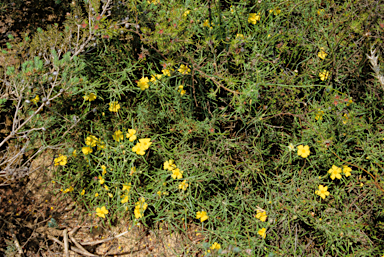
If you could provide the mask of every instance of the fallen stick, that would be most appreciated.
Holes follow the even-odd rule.
[[[68,248],[69,250],[68,236],[67,229],[64,229],[63,233],[64,243],[64,253],[65,257],[69,257],[69,253]]]
[[[125,231],[127,232],[124,232],[112,238],[109,238],[101,240],[94,241],[90,242],[85,242],[79,244],[83,245],[94,245],[110,241],[114,239],[116,239],[128,233],[130,231]]]
[[[72,246],[70,249],[70,251],[80,254],[87,256],[94,257],[101,257],[98,255],[96,255],[84,252],[81,250],[77,248]],[[61,246],[65,246],[63,245],[65,244],[56,238],[52,236],[48,235],[47,234],[48,239],[49,239],[61,245]]]

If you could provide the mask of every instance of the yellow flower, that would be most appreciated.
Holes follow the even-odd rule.
[[[106,185],[104,185],[104,188],[108,191],[109,191],[109,187]]]
[[[105,148],[105,142],[101,141],[98,141],[97,144],[97,149],[100,150]]]
[[[149,79],[147,77],[143,77],[137,82],[138,88],[139,86],[141,90],[145,90],[145,89],[149,88]]]
[[[235,11],[234,7],[231,5],[230,8],[230,12],[233,14]]]
[[[99,178],[99,183],[102,185],[105,181],[103,177],[101,176],[97,177]]]
[[[342,172],[341,168],[337,167],[338,166],[333,165],[331,169],[329,169],[328,173],[329,173],[332,175],[330,176],[332,180],[336,179],[334,178],[341,179],[341,172]]]
[[[257,213],[256,218],[262,221],[263,222],[265,222],[267,218],[266,212],[265,211],[263,212],[259,210],[257,210]]]
[[[35,98],[31,100],[34,104],[37,104],[38,100],[39,102],[39,97],[37,94]]]
[[[183,17],[186,17],[190,12],[190,10],[188,10],[183,13]]]
[[[323,9],[319,9],[317,12],[317,13],[319,16],[323,13],[324,13],[325,10]]]
[[[345,165],[343,167],[343,172],[345,175],[347,177],[351,175],[351,173],[349,173],[353,170],[351,168]]]
[[[171,159],[171,160],[164,162],[164,169],[167,170],[171,171],[175,169],[176,167],[175,163],[174,165],[174,160]]]
[[[250,13],[248,18],[248,22],[254,24],[256,24],[257,21],[260,21],[261,15],[260,17],[260,13],[256,14],[257,13]]]
[[[183,85],[179,85],[178,89],[179,87],[178,92],[180,92],[181,95],[184,95],[186,92],[187,91],[183,89]]]
[[[107,209],[106,209],[104,205],[103,207],[99,208],[96,209],[96,215],[100,217],[105,218],[105,214],[108,214],[109,213]]]
[[[77,156],[77,152],[76,154],[77,150],[75,150],[72,152],[72,156],[75,157]]]
[[[99,194],[97,193],[95,193],[95,197],[98,197]]]
[[[147,209],[148,205],[149,204],[145,203],[145,199],[143,198],[141,198],[137,203],[136,201],[135,211],[134,209],[135,218],[138,219],[142,217],[143,217],[144,211]]]
[[[244,39],[244,35],[242,34],[236,34],[236,39]]]
[[[319,195],[322,199],[326,199],[324,198],[330,194],[327,190],[328,188],[326,185],[325,187],[321,185],[319,185],[319,190],[317,190],[316,189],[315,194]]]
[[[114,112],[119,112],[117,111],[121,108],[119,103],[116,101],[112,102],[111,103],[110,101],[109,106],[110,104],[109,111]]]
[[[265,238],[266,236],[266,228],[263,228],[259,230],[258,233],[262,238]]]
[[[108,192],[108,196],[111,198],[113,198],[113,194],[109,193]]]
[[[131,188],[131,183],[127,184],[129,185],[123,185],[122,191],[123,190],[127,190],[125,191],[129,192]]]
[[[139,155],[143,155],[145,154],[145,150],[146,150],[144,145],[140,142],[136,144],[132,149],[133,152],[137,152],[135,153]]]
[[[64,190],[63,193],[71,192],[75,189],[71,186],[70,187]]]
[[[215,241],[212,245],[211,247],[210,245],[210,249],[214,250],[218,250],[221,249],[221,245],[216,242]]]
[[[187,66],[183,64],[181,64],[179,69],[177,70],[184,75],[189,73],[190,71],[191,73],[191,69]]]
[[[128,129],[128,133],[126,135],[127,138],[129,138],[129,141],[132,142],[137,139],[137,136],[134,134],[136,134],[136,130],[132,129]]]
[[[83,196],[85,194],[85,190],[83,189],[80,194],[81,195]]]
[[[128,203],[129,197],[127,195],[125,196],[124,197],[121,201],[122,204],[126,203],[127,201]]]
[[[136,171],[136,167],[132,167],[130,171],[130,176],[132,176]]]
[[[209,26],[209,21],[207,20],[205,20],[203,24],[204,27],[209,27],[210,25]]]
[[[91,135],[87,137],[85,141],[85,144],[91,146],[91,147],[95,147],[97,143],[98,140],[97,137],[96,137],[92,135]]]
[[[171,171],[174,173],[170,176],[174,179],[180,179],[184,176],[182,176],[183,171],[181,171],[177,168]]]
[[[308,157],[310,153],[309,147],[308,145],[304,146],[303,145],[299,145],[298,148],[298,155],[304,158]]]
[[[151,77],[150,82],[155,83],[153,84],[157,83],[157,80],[160,80],[162,76],[161,74],[154,74],[156,75],[151,75]]]
[[[139,139],[140,144],[141,144],[145,151],[146,150],[147,150],[152,143],[152,142],[149,141],[152,139],[148,138],[142,138],[144,139]]]
[[[322,59],[325,59],[327,55],[327,53],[325,52],[323,47],[321,47],[319,52],[318,53],[318,57]]]
[[[329,76],[329,72],[325,70],[322,71],[324,72],[320,72],[319,75],[319,76],[322,81],[327,80],[327,79]]]
[[[185,180],[179,184],[179,189],[182,189],[184,191],[187,189],[188,185],[189,184],[185,182],[188,182]]]
[[[162,194],[162,193],[163,192],[159,191],[157,193],[160,198]]]
[[[200,219],[201,222],[203,222],[209,218],[209,215],[208,217],[207,212],[203,211],[199,212],[197,212],[196,217],[196,219]]]
[[[121,140],[123,140],[124,137],[122,132],[119,130],[115,132],[113,136],[113,139],[118,142]]]
[[[280,14],[281,12],[281,10],[277,7],[268,11],[271,13],[274,12],[272,13],[276,16]]]
[[[84,96],[83,97],[85,101],[89,101],[89,102],[93,101],[97,98],[95,94],[94,93],[90,93],[88,94],[87,94]]]
[[[63,155],[60,154],[59,157],[55,158],[54,160],[55,164],[53,165],[57,166],[59,165],[63,166],[66,165],[67,161],[67,156]]]
[[[101,166],[102,170],[102,175],[105,175],[106,173],[106,166],[104,165]]]
[[[171,76],[170,72],[171,71],[167,69],[163,69],[162,72],[165,76]]]
[[[147,3],[150,4],[151,4],[151,3],[156,5],[156,4],[160,3],[160,0],[154,0],[150,1],[152,0],[147,0]]]

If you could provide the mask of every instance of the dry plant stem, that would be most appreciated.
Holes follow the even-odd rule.
[[[86,242],[80,244],[82,245],[94,245],[99,244],[113,240],[118,238],[128,233],[130,231],[125,231],[127,232],[124,232],[114,237],[101,240],[94,241],[90,242]]]
[[[343,162],[348,164],[359,169],[364,171],[369,175],[371,176],[374,181],[373,181],[375,185],[378,189],[384,193],[384,190],[383,189],[376,180],[377,180],[375,176],[372,175],[369,171],[365,170],[365,169],[353,164],[346,161],[345,161],[341,158],[335,153],[332,151],[331,151],[333,154]]]
[[[21,255],[19,256],[24,256],[24,254],[17,238],[13,230],[14,229],[11,229],[12,237],[15,245],[17,249],[19,254]]]
[[[95,257],[99,257],[99,255],[97,255],[86,253],[77,248],[72,246],[70,249],[70,251],[81,254],[86,256]],[[61,241],[54,237],[49,235],[47,235],[48,239],[49,239],[57,243],[62,246],[64,246],[64,242],[63,244]]]
[[[65,228],[63,232],[64,244],[64,255],[65,257],[69,257],[69,247],[68,236],[68,232],[67,234],[68,230],[66,229]]]
[[[93,255],[87,251],[82,245],[77,242],[73,235],[81,228],[79,227],[74,228],[72,231],[71,230],[68,234],[69,237],[74,244],[81,250],[91,255]]]

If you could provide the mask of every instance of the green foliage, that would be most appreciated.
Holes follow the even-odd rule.
[[[90,25],[78,5],[68,20],[64,31],[54,26],[36,33],[29,44],[34,57],[22,63],[20,72],[9,66],[6,75],[36,86],[23,89],[30,99],[49,94],[43,85],[53,80],[58,82],[52,90],[57,93],[62,89],[66,92],[55,100],[54,105],[32,119],[29,128],[45,126],[49,131],[33,137],[47,144],[62,144],[62,156],[56,155],[56,180],[64,195],[70,195],[94,216],[103,206],[109,211],[99,222],[112,224],[121,219],[131,219],[133,223],[151,227],[160,222],[165,222],[182,233],[196,223],[209,243],[196,245],[194,250],[216,255],[237,256],[241,254],[280,256],[294,255],[369,256],[383,254],[383,144],[383,119],[382,92],[366,59],[370,47],[382,41],[381,13],[372,12],[376,5],[372,0],[367,3],[343,2],[262,1],[252,4],[243,1],[230,5],[222,1],[164,1],[130,1],[113,6],[110,17],[98,17],[102,9],[101,1],[83,1],[95,10],[87,14],[95,18]],[[86,52],[78,56],[72,56],[74,48],[87,41]],[[140,140],[147,138],[153,143],[141,153],[136,149],[144,146]],[[340,168],[340,177],[333,178],[329,172],[334,165]],[[90,26],[98,26],[94,40],[88,40]],[[310,154],[304,157],[299,150],[299,146],[309,146]],[[209,217],[205,222],[196,218],[197,213],[205,211]],[[329,194],[321,198],[319,185],[327,187]],[[221,250],[209,249],[215,241],[221,244]],[[45,64],[39,53],[49,57],[50,63]],[[29,104],[26,110],[35,111],[37,106]],[[257,215],[264,212],[267,218],[264,222]],[[176,167],[165,168],[173,160]],[[66,133],[69,128],[76,125],[76,130]],[[119,103],[119,108],[113,109],[114,102]],[[263,239],[263,227],[267,231]]]

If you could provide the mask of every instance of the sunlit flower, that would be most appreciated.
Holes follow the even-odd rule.
[[[114,131],[113,139],[118,142],[121,140],[123,140],[124,137],[122,132],[119,130],[115,132]]]
[[[345,165],[343,165],[343,172],[347,178],[349,175],[350,177],[352,169],[349,167]]]
[[[329,76],[329,72],[325,70],[323,70],[323,71],[319,73],[319,76],[322,81],[327,80]]]
[[[109,187],[106,185],[104,185],[104,188],[108,191],[109,191]]]
[[[342,172],[341,168],[337,167],[338,166],[333,165],[331,169],[327,172],[331,174],[331,176],[330,176],[332,180],[336,179],[334,178],[341,179],[342,175],[341,177],[341,172]]]
[[[303,145],[299,145],[298,148],[298,152],[297,152],[299,156],[302,156],[300,157],[305,158],[309,156],[310,152],[309,147],[308,145],[304,146]]]
[[[97,193],[95,193],[95,197],[98,197],[100,195]]]
[[[124,191],[125,189],[128,193],[130,191],[131,187],[131,183],[127,184],[129,185],[123,185],[122,191],[123,190]]]
[[[123,204],[125,203],[128,202],[129,198],[127,195],[122,197],[124,198],[121,200],[122,205]]]
[[[204,27],[209,27],[210,25],[208,20],[205,20],[203,24]]]
[[[145,89],[149,88],[149,79],[147,77],[143,77],[137,82],[138,88],[139,86],[141,90],[145,90]]]
[[[30,100],[36,105],[39,100],[39,96],[37,94],[36,97],[34,99]]]
[[[105,175],[106,173],[106,166],[104,165],[101,166],[102,170],[102,175]]]
[[[323,9],[319,9],[317,12],[317,13],[319,16],[326,11]]]
[[[99,183],[102,185],[105,181],[103,177],[101,176],[97,177],[99,178]]]
[[[99,140],[97,143],[97,149],[100,150],[105,148],[105,142]]]
[[[176,165],[174,164],[174,160],[171,159],[171,160],[164,162],[164,169],[167,170],[171,171],[176,168]]]
[[[74,157],[77,157],[77,152],[76,154],[77,150],[74,150],[72,153],[73,158]]]
[[[322,199],[326,199],[324,198],[330,194],[327,190],[329,188],[326,186],[319,185],[319,190],[317,190],[316,189],[315,194],[319,195]]]
[[[179,69],[177,70],[184,75],[189,73],[190,71],[191,73],[191,69],[187,66],[183,64],[181,64]]]
[[[257,213],[256,218],[263,222],[265,222],[267,218],[266,212],[264,211],[265,212],[258,210],[257,209]]]
[[[258,233],[262,238],[265,238],[266,236],[266,228],[263,228],[259,230]]]
[[[236,34],[236,39],[244,39],[244,35],[242,34]]]
[[[136,201],[134,213],[135,214],[135,218],[137,219],[142,218],[145,210],[147,209],[148,205],[149,204],[145,203],[145,199],[143,198],[141,198],[137,203]]]
[[[107,209],[106,209],[104,205],[103,207],[99,208],[96,209],[96,215],[100,217],[105,218],[105,215],[109,213]]]
[[[85,144],[91,146],[91,147],[95,147],[98,141],[97,137],[93,136],[95,135],[91,135],[87,137],[85,141]]]
[[[209,215],[208,217],[207,212],[203,211],[199,212],[197,212],[196,217],[196,219],[200,219],[201,222],[203,222],[209,218]]]
[[[210,245],[210,249],[214,250],[218,250],[221,249],[221,245],[216,242],[215,241],[212,245],[211,247]]]
[[[89,101],[89,102],[93,101],[97,98],[95,94],[94,93],[90,93],[83,96],[83,97],[85,101]]]
[[[170,71],[169,69],[163,69],[162,72],[165,76],[171,76]]]
[[[134,134],[136,134],[136,130],[132,129],[128,129],[128,133],[126,135],[127,138],[129,138],[129,141],[132,142],[137,139],[137,136]]]
[[[186,17],[190,12],[190,10],[188,10],[183,13],[183,17]]]
[[[248,22],[254,24],[256,24],[257,21],[260,21],[261,15],[260,17],[260,13],[256,14],[257,13],[250,13],[248,18]]]
[[[274,12],[272,13],[276,16],[280,14],[281,12],[281,10],[277,7],[268,11],[271,13]]]
[[[114,112],[119,112],[117,111],[121,108],[119,103],[116,101],[112,102],[111,103],[110,101],[109,106],[110,104],[109,111]]]
[[[178,92],[180,92],[181,95],[184,95],[186,92],[187,91],[183,89],[183,85],[179,85],[178,89],[179,87]]]
[[[156,75],[151,75],[151,77],[150,82],[155,83],[153,84],[157,83],[157,80],[160,80],[162,76],[161,74],[154,74]]]
[[[183,171],[181,171],[177,168],[173,170],[172,171],[173,174],[170,176],[174,179],[180,179],[184,176],[182,176]]]
[[[188,185],[189,184],[185,182],[188,182],[185,180],[179,184],[179,189],[183,190],[184,191],[187,189]]]
[[[147,150],[152,143],[151,141],[150,143],[151,138],[142,138],[144,139],[139,139],[140,144],[141,144],[145,151],[146,150]]]
[[[83,189],[80,194],[81,195],[83,196],[85,194],[85,190]]]
[[[320,51],[318,53],[318,57],[322,59],[325,59],[328,54],[325,52],[323,47],[320,47]]]
[[[139,155],[143,155],[145,154],[145,150],[142,144],[141,143],[137,143],[132,149],[132,151]]]
[[[112,193],[108,193],[108,196],[111,198],[113,198],[113,194]]]
[[[57,158],[54,159],[55,164],[53,165],[57,166],[59,165],[63,166],[66,165],[67,161],[67,156],[63,155],[60,154]]]

